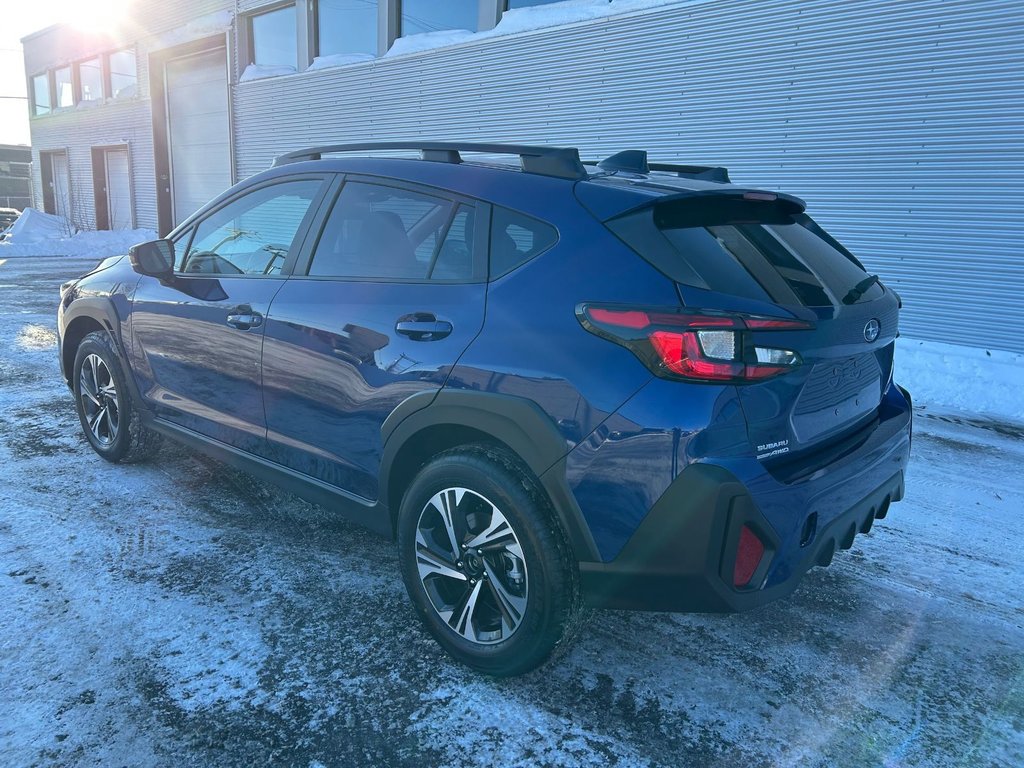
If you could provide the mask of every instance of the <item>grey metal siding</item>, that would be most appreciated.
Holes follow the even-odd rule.
[[[84,228],[96,227],[92,168],[91,147],[127,143],[130,149],[136,223],[137,227],[156,229],[157,222],[151,118],[148,101],[133,99],[119,103],[114,102],[88,109],[67,110],[33,122],[32,129],[35,192],[37,201],[42,201],[39,155],[40,151],[67,149],[71,181],[71,217],[75,225]]]
[[[817,217],[904,297],[903,333],[912,337],[1015,350],[1023,348],[1016,328],[1024,323],[1024,263],[1021,215],[1024,210],[1024,106],[1019,77],[1024,68],[1024,5],[1003,0],[789,0],[691,2],[329,70],[239,84],[234,88],[236,161],[240,177],[264,169],[276,153],[311,144],[362,139],[441,138],[515,140],[576,145],[592,159],[629,147],[647,148],[656,159],[728,165],[735,180],[803,195]]]

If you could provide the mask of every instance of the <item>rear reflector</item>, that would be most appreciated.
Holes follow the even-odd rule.
[[[747,586],[755,573],[763,557],[765,549],[764,545],[758,536],[746,525],[742,525],[737,549],[733,575],[733,583],[735,587]]]

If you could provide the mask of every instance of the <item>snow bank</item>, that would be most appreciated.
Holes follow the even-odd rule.
[[[633,11],[644,10],[678,2],[678,0],[566,0],[561,2],[506,11],[493,31],[480,33],[481,36],[503,35],[580,22]]]
[[[66,237],[73,233],[74,228],[62,217],[49,214],[30,208],[26,208],[6,233],[5,242],[21,244]]]
[[[11,227],[4,241],[0,242],[0,259],[29,256],[78,256],[103,257],[127,253],[129,246],[157,238],[156,232],[145,229],[110,231],[87,231],[71,234],[75,229],[64,218],[44,213],[28,207]]]
[[[358,53],[352,53],[348,54],[338,54],[316,57],[306,71],[311,71],[375,60],[376,56],[374,54]]]
[[[915,405],[929,410],[973,413],[996,419],[1024,423],[1024,353],[989,350],[928,341],[902,338],[897,341],[895,381],[910,391]]]
[[[239,82],[246,82],[271,77],[297,73],[297,68],[286,65],[262,65],[250,64],[245,69],[239,79]]]

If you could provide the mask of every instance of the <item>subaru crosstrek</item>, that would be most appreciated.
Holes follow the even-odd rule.
[[[272,168],[233,187],[180,224],[167,238],[139,245],[63,287],[59,310],[60,358],[87,439],[104,460],[130,462],[149,456],[162,435],[192,445],[397,540],[401,575],[424,626],[451,656],[485,673],[510,676],[538,666],[578,631],[589,606],[674,611],[743,611],[791,593],[809,567],[826,564],[902,497],[911,440],[911,397],[891,379],[900,299],[808,215],[797,196],[731,184],[724,168],[648,164],[646,152],[631,150],[585,165],[575,149],[446,143],[323,146],[281,156]],[[418,149],[417,158],[378,155],[395,149]],[[492,160],[502,154],[519,155],[515,164]]]

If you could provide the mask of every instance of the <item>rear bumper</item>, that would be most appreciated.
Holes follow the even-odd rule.
[[[808,479],[789,485],[777,482],[761,467],[754,475],[750,464],[742,462],[694,463],[682,471],[649,512],[620,553],[608,563],[586,562],[579,564],[586,601],[594,607],[683,612],[733,612],[750,610],[792,593],[810,567],[830,565],[835,551],[852,547],[856,534],[869,532],[875,520],[885,517],[891,504],[904,498],[904,471],[909,457],[911,433],[910,395],[899,389],[890,400],[887,416],[859,448]],[[732,579],[740,530],[745,525],[755,531],[765,545],[765,553],[748,586],[735,588]]]

